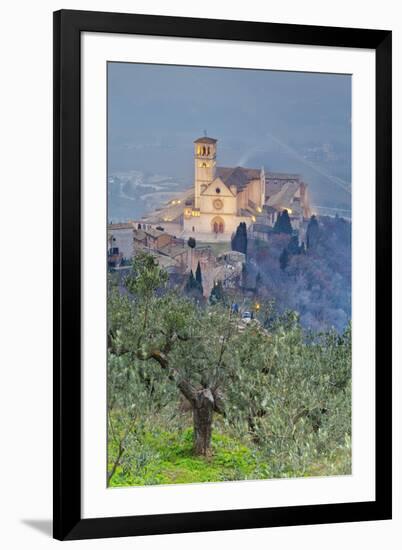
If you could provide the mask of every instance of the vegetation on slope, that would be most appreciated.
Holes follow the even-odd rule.
[[[249,289],[254,289],[256,299],[263,300],[267,299],[274,300],[278,311],[282,313],[287,310],[293,310],[299,313],[301,323],[304,328],[318,332],[334,328],[342,334],[351,317],[351,223],[341,218],[320,217],[319,222],[313,217],[308,226],[305,243],[299,248],[294,245],[294,237],[287,234],[274,232],[270,234],[268,242],[258,239],[249,241],[248,245],[245,286]]]
[[[109,291],[108,368],[108,477],[110,486],[179,483],[319,475],[349,474],[351,470],[351,338],[350,327],[341,335],[334,331],[307,335],[301,328],[298,315],[293,312],[273,317],[271,310],[268,330],[256,322],[240,327],[239,319],[225,300],[199,307],[193,301],[168,290],[166,273],[159,268],[152,257],[144,254],[136,257],[131,275],[126,280],[127,292],[123,294],[111,283]]]

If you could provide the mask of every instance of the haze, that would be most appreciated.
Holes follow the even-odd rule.
[[[264,167],[269,171],[295,172],[301,174],[309,185],[314,205],[336,210],[350,217],[351,196],[351,76],[314,73],[306,73],[122,63],[108,63],[108,144],[109,218],[118,219],[142,215],[172,194],[193,184],[193,140],[206,133],[218,140],[218,165]]]

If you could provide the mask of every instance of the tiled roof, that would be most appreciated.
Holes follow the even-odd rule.
[[[116,223],[108,224],[108,230],[112,230],[129,229],[133,229],[134,227],[134,223],[132,222],[129,222],[125,223]]]
[[[183,254],[187,254],[187,250],[185,247],[178,245],[172,244],[174,245],[168,245],[162,248],[159,252],[172,258],[176,258],[175,257]]]
[[[282,173],[270,172],[265,172],[266,188],[266,197],[268,197],[268,204],[271,204],[270,199],[275,195],[282,191],[285,186],[288,190],[290,186],[293,187],[295,191],[298,189],[301,184],[301,176],[297,174]]]
[[[141,241],[145,239],[147,235],[156,238],[167,233],[164,232],[156,229],[151,228],[149,229],[134,229],[134,238],[137,240],[141,240]]]
[[[265,176],[267,180],[269,179],[273,179],[284,180],[282,179],[289,180],[300,180],[301,177],[300,174],[291,173],[273,172],[265,172]]]
[[[257,169],[245,168],[237,166],[239,167],[216,167],[216,176],[221,178],[224,183],[229,187],[233,185],[236,187],[238,192],[244,189],[251,180],[260,179],[261,170]]]
[[[145,229],[143,230],[145,234],[154,238],[157,238],[162,235],[165,234],[163,231],[151,228],[149,229]]]
[[[285,181],[282,186],[278,186],[277,192],[269,196],[269,198],[267,201],[267,205],[276,208],[285,208],[291,205],[293,199],[296,192],[300,185],[300,182],[290,181]]]

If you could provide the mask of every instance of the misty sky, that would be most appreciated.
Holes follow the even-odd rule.
[[[108,63],[108,176],[134,171],[150,175],[160,175],[173,178],[182,188],[193,184],[193,140],[207,132],[209,136],[218,139],[218,164],[229,166],[240,165],[259,168],[263,165],[266,170],[301,173],[310,187],[314,204],[350,209],[351,150],[351,76],[305,73],[119,63]]]

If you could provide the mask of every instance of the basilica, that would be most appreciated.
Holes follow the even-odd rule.
[[[229,241],[241,222],[245,222],[248,228],[254,224],[263,224],[267,226],[273,226],[279,213],[286,208],[296,229],[301,221],[310,216],[310,208],[306,184],[301,180],[300,175],[269,172],[265,172],[264,168],[227,167],[217,166],[217,139],[206,136],[194,140],[194,182],[193,187],[171,201],[164,207],[143,219],[148,222],[158,223],[178,236],[186,237],[193,236],[205,242],[216,240]]]

